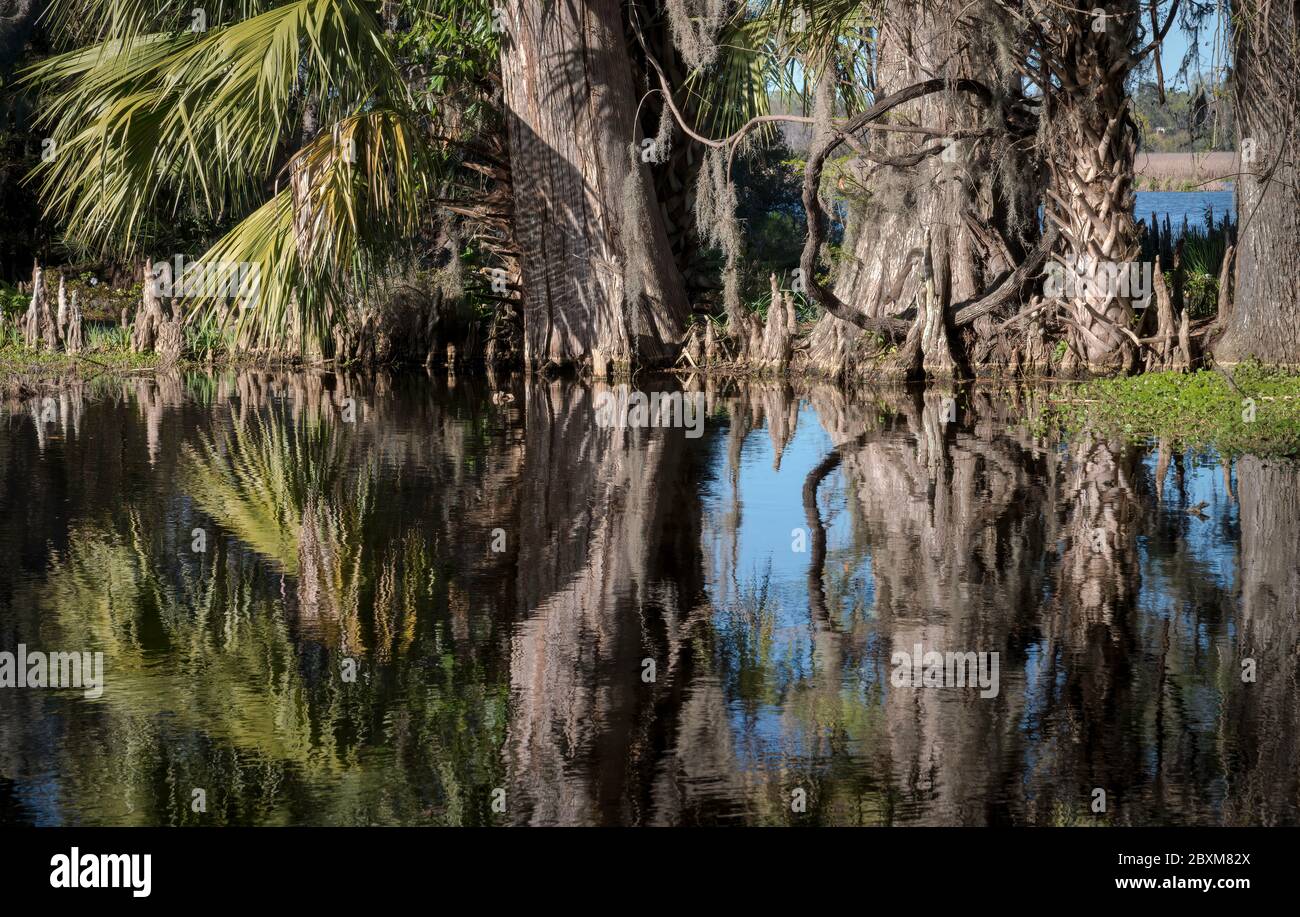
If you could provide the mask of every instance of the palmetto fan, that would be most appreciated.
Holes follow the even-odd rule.
[[[380,5],[359,0],[244,1],[217,3],[199,31],[187,3],[158,5],[140,0],[109,0],[95,5],[104,24],[97,45],[51,57],[29,70],[24,79],[43,91],[41,123],[50,133],[55,154],[33,173],[48,208],[64,222],[73,241],[102,253],[124,256],[142,253],[149,218],[163,202],[194,205],[214,218],[231,215],[243,218],[201,258],[205,261],[255,265],[261,280],[256,295],[235,308],[223,299],[195,297],[188,308],[237,326],[241,345],[255,347],[284,343],[286,336],[327,349],[332,329],[347,295],[363,287],[368,274],[411,239],[438,169],[423,139],[420,119],[376,10]],[[71,23],[81,15],[86,0],[53,0],[50,16]],[[302,137],[304,125],[315,126],[314,135]]]

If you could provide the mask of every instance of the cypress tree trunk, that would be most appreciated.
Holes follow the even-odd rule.
[[[1239,0],[1233,4],[1235,61],[1233,86],[1243,159],[1241,176],[1236,185],[1239,228],[1235,303],[1226,320],[1224,334],[1215,347],[1216,360],[1233,364],[1252,356],[1271,364],[1300,364],[1300,190],[1300,171],[1295,162],[1300,143],[1300,85],[1296,75],[1300,62],[1300,10],[1292,3]]]
[[[35,308],[33,334],[48,352],[57,352],[63,349],[55,311],[52,307],[42,271],[40,281],[34,284],[34,290],[33,305]]]
[[[990,276],[1013,267],[1003,255],[1019,256],[1023,251],[1022,233],[1034,232],[1034,172],[1022,161],[1007,170],[1024,193],[1021,201],[1008,200],[1003,179],[986,147],[964,140],[913,133],[875,130],[866,132],[868,156],[861,156],[852,163],[853,181],[861,186],[855,200],[844,247],[845,257],[834,278],[834,292],[843,302],[874,318],[930,310],[927,333],[918,343],[930,370],[950,371],[952,349],[966,363],[963,343],[951,339],[950,306],[983,292]],[[991,26],[963,27],[956,4],[889,0],[882,18],[888,23],[877,43],[877,99],[931,77],[973,77],[1005,89],[1018,87],[1019,79],[999,73]],[[812,369],[825,375],[851,374],[874,348],[870,335],[829,314],[822,317],[811,334],[809,356]],[[965,95],[954,92],[929,95],[899,107],[887,120],[893,125],[934,128],[953,134],[985,126],[985,112]],[[880,166],[878,160],[915,155],[939,142],[950,147],[944,155],[928,155],[912,165]],[[987,245],[973,230],[969,216],[996,228],[1010,251]],[[933,298],[926,288],[927,275],[933,280]]]
[[[524,307],[524,358],[529,367],[586,363],[601,377],[615,364],[662,363],[676,356],[687,320],[687,299],[655,198],[648,168],[631,149],[639,138],[634,121],[637,102],[618,0],[526,0],[508,9],[509,35],[501,53],[515,198],[516,234],[520,252]]]
[[[77,292],[75,290],[71,295],[67,323],[65,331],[65,345],[68,352],[74,354],[81,353],[85,345],[84,341],[83,318]]]
[[[158,286],[159,278],[156,273],[151,259],[145,258],[142,267],[142,302],[137,312],[131,336],[131,350],[136,353],[153,352],[160,326],[167,320]]]
[[[25,346],[32,349],[37,348],[41,339],[40,328],[40,316],[44,310],[46,294],[43,269],[37,265],[33,267],[32,298],[21,324]]]

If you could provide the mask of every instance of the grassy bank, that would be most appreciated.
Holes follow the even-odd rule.
[[[1201,191],[1230,190],[1233,186],[1233,176],[1240,171],[1236,153],[1221,152],[1205,153],[1176,153],[1140,152],[1135,159],[1135,188],[1141,191]]]
[[[1067,386],[1054,397],[1048,419],[1072,433],[1087,430],[1140,440],[1166,439],[1179,448],[1213,448],[1225,455],[1246,453],[1282,457],[1300,457],[1300,374],[1245,364],[1228,371],[1203,370],[1192,374],[1154,373],[1125,378],[1099,380]]]
[[[120,371],[154,368],[160,362],[156,354],[140,354],[116,350],[98,350],[75,355],[32,350],[24,347],[0,347],[0,374],[56,374],[69,371],[101,369]]]
[[[13,336],[6,336],[0,343],[0,393],[13,394],[59,383],[71,379],[154,370],[159,364],[159,357],[151,353],[142,354],[134,353],[123,342],[91,339],[84,353],[76,355],[28,348]]]

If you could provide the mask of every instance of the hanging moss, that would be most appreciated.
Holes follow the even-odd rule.
[[[726,0],[666,0],[666,7],[674,45],[685,61],[693,69],[702,69],[711,66],[717,59],[719,52],[717,40],[725,19],[728,5]]]
[[[661,107],[661,112],[653,147],[652,156],[652,161],[657,164],[666,163],[671,153],[674,133],[674,121],[672,113],[666,104]]]
[[[737,215],[737,196],[734,184],[729,181],[726,172],[728,154],[724,149],[714,148],[707,151],[699,173],[695,206],[697,232],[707,243],[720,249],[727,260],[723,272],[725,309],[730,319],[737,321],[741,313],[739,289],[739,260],[742,250],[742,238]]]

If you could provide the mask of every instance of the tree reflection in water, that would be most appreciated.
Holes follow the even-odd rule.
[[[78,384],[48,401],[7,404],[0,428],[0,646],[104,651],[108,686],[98,701],[61,691],[0,691],[0,820],[47,823],[848,824],[1297,823],[1297,599],[1300,589],[1300,468],[1246,457],[1232,464],[1094,437],[1067,442],[1033,433],[1026,422],[1045,393],[884,389],[847,393],[830,387],[685,381],[707,399],[708,430],[601,428],[593,415],[600,388],[572,382],[248,373]],[[891,655],[923,648],[1000,654],[1000,692],[893,686]],[[1107,812],[1090,811],[1093,788],[1106,789]],[[793,791],[807,793],[807,811],[792,811]],[[207,812],[193,809],[194,789],[206,791]],[[1244,659],[1254,660],[1256,681],[1241,680]]]

